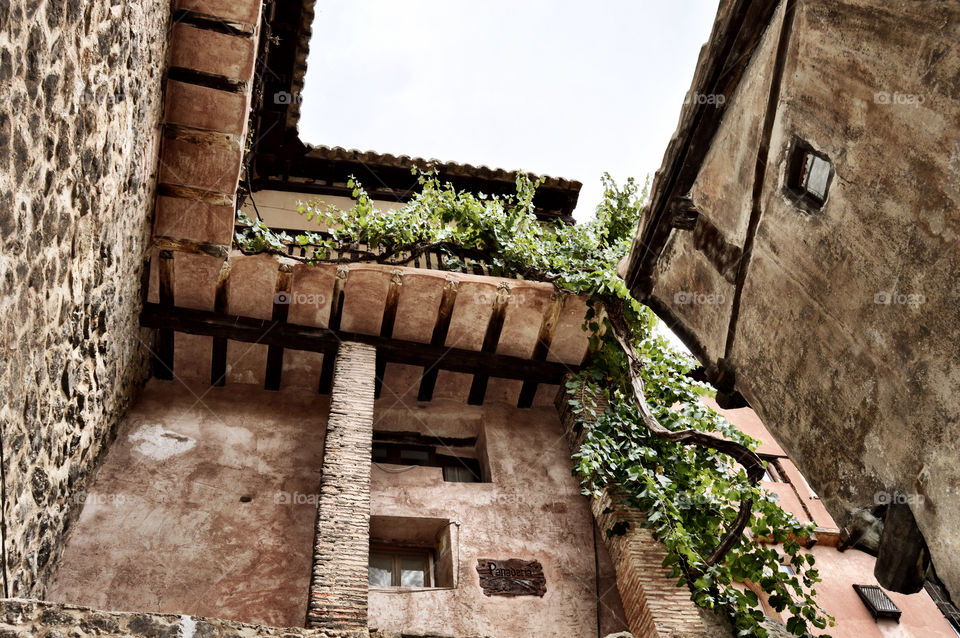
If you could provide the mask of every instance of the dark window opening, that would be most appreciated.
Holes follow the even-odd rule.
[[[788,166],[786,185],[791,198],[803,208],[810,210],[819,210],[827,198],[834,171],[831,162],[827,156],[814,150],[810,145],[800,140],[795,140],[790,155]]]
[[[481,460],[476,437],[457,439],[437,437],[431,437],[409,432],[375,432],[372,450],[372,462],[380,464],[388,464],[406,466],[441,467],[443,480],[447,482],[476,483],[487,482]]]
[[[765,465],[765,471],[761,480],[768,482],[786,482],[782,471],[776,460],[776,457],[760,455]]]

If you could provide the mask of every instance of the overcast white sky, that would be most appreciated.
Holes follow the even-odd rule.
[[[676,126],[684,96],[690,85],[699,50],[708,37],[718,0],[616,0],[590,2],[569,0],[317,0],[300,123],[301,139],[309,143],[415,156],[563,177],[584,182],[576,218],[589,219],[600,197],[600,175],[608,170],[619,182],[631,175],[641,180],[659,168],[664,150]]]

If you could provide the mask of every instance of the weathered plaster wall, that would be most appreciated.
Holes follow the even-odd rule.
[[[437,399],[430,403],[404,405],[392,397],[378,400],[374,428],[378,431],[414,431],[433,436],[483,436],[490,465],[491,483],[444,483],[440,468],[418,467],[397,473],[398,466],[372,467],[371,515],[425,517],[461,522],[453,535],[459,550],[454,559],[458,588],[414,591],[375,589],[369,593],[370,626],[383,629],[448,633],[456,635],[484,634],[507,638],[536,635],[597,636],[598,611],[602,635],[626,629],[608,557],[601,556],[601,603],[597,601],[594,525],[588,502],[579,492],[578,481],[571,475],[569,454],[556,411],[552,407],[516,408],[496,401],[473,407],[454,400]],[[476,565],[479,558],[538,560],[543,565],[547,589],[546,596],[486,597],[481,590]]]
[[[220,388],[153,379],[127,418],[86,496],[86,504],[68,540],[59,570],[48,588],[48,599],[102,609],[207,616],[275,626],[303,626],[306,618],[314,533],[329,400],[312,392],[275,392],[237,384]]]
[[[956,507],[960,486],[956,442],[960,434],[960,370],[956,356],[956,335],[960,330],[958,268],[960,189],[960,55],[954,46],[960,30],[960,6],[950,3],[922,7],[908,2],[805,3],[799,7],[784,89],[770,146],[775,160],[767,174],[754,256],[743,292],[742,310],[731,360],[743,382],[742,390],[843,526],[847,509],[874,506],[884,494],[899,491],[918,496],[909,502],[940,573],[954,594],[960,594],[960,511]],[[826,204],[820,213],[804,214],[783,192],[785,152],[794,135],[829,155],[836,172]],[[893,94],[922,96],[923,104],[884,103]],[[899,303],[896,296],[917,295],[918,302]]]
[[[759,200],[760,216],[728,364],[736,371],[737,389],[746,397],[820,495],[841,527],[852,510],[875,505],[897,491],[906,493],[940,575],[955,596],[960,592],[960,513],[955,506],[960,490],[960,470],[956,462],[960,377],[956,354],[960,287],[957,283],[960,193],[960,58],[955,45],[960,29],[960,8],[954,3],[843,1],[798,3],[771,137],[769,162]],[[693,201],[731,242],[741,246],[754,172],[740,157],[744,139],[754,138],[765,106],[761,90],[753,99],[741,94],[728,101],[723,127],[693,190]],[[699,275],[709,269],[702,255],[691,248],[690,231],[677,230],[660,262],[655,298],[676,312],[714,365],[727,347],[725,318],[710,307],[676,307],[674,295],[701,281],[700,292],[729,295],[730,284]],[[796,136],[831,158],[835,172],[824,208],[808,213],[784,189],[788,148]],[[752,62],[742,88],[757,83],[752,74],[768,65],[774,51],[769,42],[780,21],[779,14]],[[712,164],[712,157],[729,158],[728,166]]]
[[[689,196],[700,214],[694,231],[673,232],[658,265],[653,295],[663,301],[686,328],[696,334],[706,356],[715,361],[723,356],[735,287],[731,272],[721,272],[712,259],[713,252],[697,240],[707,228],[714,228],[727,244],[743,247],[751,206],[751,186],[757,157],[757,150],[770,84],[779,28],[783,15],[782,7],[774,13],[773,27],[765,33],[737,91],[719,101],[716,96],[708,96],[725,112],[714,144],[708,152],[697,181]]]
[[[3,517],[6,591],[10,595],[42,595],[58,555],[64,532],[77,512],[91,469],[144,376],[147,333],[138,328],[140,276],[153,200],[169,2],[157,0],[132,3],[106,1],[38,2],[16,0],[0,4],[0,175],[0,385],[4,392],[0,417],[3,475]]]

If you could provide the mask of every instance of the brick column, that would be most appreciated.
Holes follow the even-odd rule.
[[[630,630],[635,638],[668,638],[713,635],[700,610],[691,599],[690,589],[676,586],[676,579],[668,576],[669,570],[661,565],[667,553],[665,546],[654,538],[651,532],[642,526],[646,514],[624,504],[605,490],[601,499],[591,499],[591,507],[595,520],[615,568],[618,589]],[[571,451],[579,449],[589,424],[582,430],[577,427],[577,418],[568,409],[564,384],[562,384],[556,403]],[[629,524],[626,534],[609,537],[605,532],[621,522]],[[598,411],[606,409],[601,400]]]
[[[373,420],[376,355],[375,348],[363,344],[347,342],[340,345],[336,360],[322,471],[307,622],[308,627],[353,631],[365,636],[367,629],[369,528],[370,508],[370,470]]]

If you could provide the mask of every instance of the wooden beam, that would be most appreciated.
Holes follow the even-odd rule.
[[[156,350],[154,364],[154,376],[159,379],[172,380],[174,376],[174,331],[158,325],[156,340]],[[174,306],[174,256],[172,252],[167,250],[161,250],[158,255],[158,264],[159,284],[158,288],[160,305],[170,307]]]
[[[141,325],[150,328],[162,328],[184,333],[226,338],[248,343],[276,345],[291,349],[334,354],[341,342],[350,341],[368,344],[382,352],[386,361],[441,369],[487,376],[558,384],[565,373],[577,371],[578,367],[554,362],[538,362],[488,351],[474,351],[336,330],[298,325],[185,308],[164,306],[160,304],[146,304],[141,317]]]
[[[345,287],[347,282],[349,269],[342,265],[337,268],[331,300],[330,311],[328,319],[328,328],[333,331],[338,331],[340,326]],[[320,394],[331,394],[334,372],[335,356],[331,356],[332,352],[325,352],[323,358],[321,376],[318,390]]]
[[[211,365],[211,386],[224,386],[226,376],[227,346],[227,338],[213,338]],[[214,310],[218,313],[226,313],[228,306],[228,285],[231,265],[229,260],[224,260],[219,273],[216,286]]]
[[[531,358],[536,361],[545,361],[566,299],[569,294],[555,290],[544,314]],[[538,383],[531,381],[525,381],[521,389],[518,405],[521,409],[531,407],[538,387]]]
[[[448,275],[443,289],[441,300],[430,344],[439,347],[445,344],[458,292],[458,280]],[[433,394],[438,374],[438,368],[432,367],[424,369],[418,393],[418,401],[431,401]]]
[[[400,292],[402,284],[403,270],[395,269],[392,274],[381,323],[380,337],[390,338],[393,334]],[[375,398],[380,398],[386,366],[386,362],[379,354],[376,361],[375,382]]]
[[[293,268],[291,264],[280,264],[277,276],[272,313],[272,321],[286,323],[288,316],[290,301],[290,292]],[[275,391],[279,390],[282,376],[283,356],[283,347],[279,345],[269,345],[268,350],[264,389]]]
[[[498,345],[503,326],[510,297],[509,286],[506,282],[500,282],[494,300],[491,315],[487,325],[481,352],[488,353],[494,353]],[[476,374],[472,382],[467,404],[479,405],[483,403],[488,382],[490,376],[483,374]]]
[[[153,243],[162,250],[186,252],[196,254],[203,254],[214,257],[225,259],[229,256],[230,247],[226,245],[201,242],[185,239],[180,239],[164,236],[156,236]]]

